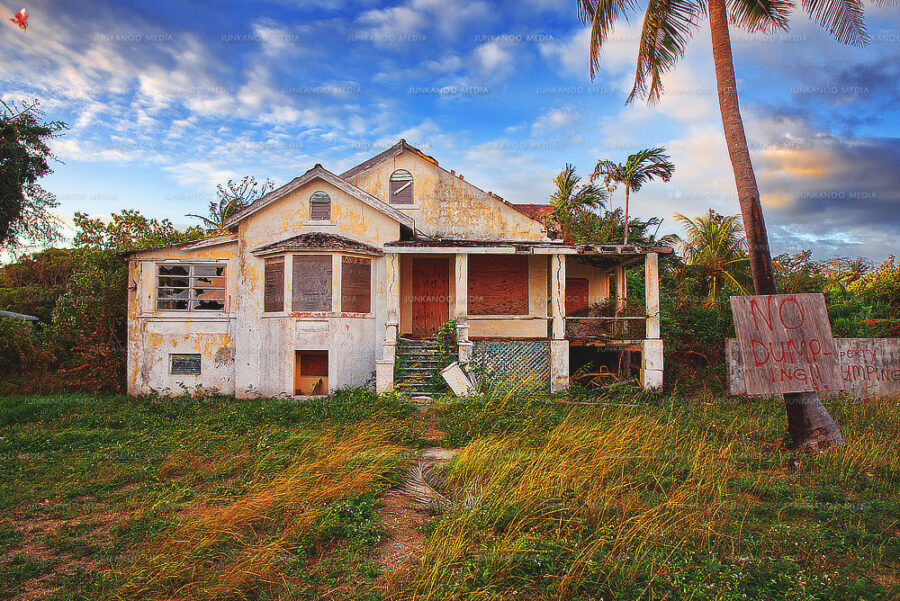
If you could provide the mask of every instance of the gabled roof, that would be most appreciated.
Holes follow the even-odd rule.
[[[424,159],[438,166],[438,161],[434,158],[424,153],[418,149],[408,144],[404,139],[400,139],[398,143],[371,158],[341,174],[340,178],[347,179],[367,170],[372,167],[390,159],[394,158],[406,150],[410,151],[417,154]]]
[[[252,254],[267,254],[286,251],[311,250],[323,250],[327,251],[340,250],[351,250],[380,255],[384,254],[375,247],[335,234],[320,232],[310,232],[302,234],[277,242],[265,245],[252,250]]]
[[[228,219],[226,226],[231,227],[263,208],[285,196],[309,182],[317,179],[321,179],[391,218],[412,230],[415,230],[415,221],[407,215],[399,211],[383,201],[360,189],[324,168],[321,164],[316,164],[312,169],[288,183],[260,198]]]

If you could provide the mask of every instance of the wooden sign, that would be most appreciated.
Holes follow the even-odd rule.
[[[747,394],[776,394],[790,392],[831,392],[840,390],[842,386],[837,354],[822,293],[752,296],[734,296],[730,299],[743,368],[744,383]]]

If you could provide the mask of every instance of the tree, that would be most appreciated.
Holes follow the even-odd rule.
[[[41,178],[53,172],[48,163],[54,156],[47,142],[67,127],[62,121],[42,122],[37,100],[20,108],[14,104],[8,105],[0,99],[0,245],[10,249],[17,249],[27,240],[40,243],[50,243],[58,239],[58,221],[49,211],[59,205],[54,195],[43,189],[37,182]]]
[[[205,234],[204,230],[196,225],[184,231],[177,230],[169,219],[159,220],[143,216],[139,211],[124,209],[120,213],[111,215],[111,219],[107,221],[78,212],[75,213],[74,220],[77,231],[72,244],[77,248],[82,248],[122,252],[142,248],[180,243],[202,238]]]
[[[732,164],[749,252],[749,257],[755,292],[761,295],[778,293],[759,194],[739,107],[728,22],[752,32],[769,32],[789,29],[789,15],[796,5],[790,0],[679,0],[675,2],[650,2],[646,10],[638,53],[635,80],[628,102],[637,97],[646,98],[651,103],[658,101],[663,91],[662,76],[676,65],[700,19],[708,14],[709,18],[718,98],[728,153]],[[838,448],[844,444],[841,433],[815,393],[784,394],[789,433],[794,445],[818,448]],[[839,42],[855,45],[868,43],[862,3],[857,0],[806,0],[800,3],[811,19],[828,29]],[[592,79],[599,67],[599,53],[619,17],[627,17],[636,4],[619,0],[578,0],[580,17],[592,26],[590,46],[590,71]],[[875,0],[876,6],[892,5],[892,0]]]
[[[674,173],[675,167],[662,147],[643,149],[627,157],[625,163],[615,163],[609,160],[599,160],[591,177],[591,182],[602,177],[606,186],[613,192],[618,185],[625,185],[625,203],[624,220],[628,222],[630,191],[638,192],[644,184],[658,178],[668,183]],[[628,244],[629,233],[626,227],[624,238],[624,244]]]
[[[555,189],[550,198],[553,209],[553,217],[560,226],[563,239],[571,239],[572,234],[571,229],[576,223],[584,221],[591,214],[596,215],[596,211],[605,207],[605,202],[608,197],[608,192],[592,183],[579,185],[581,177],[576,174],[575,167],[570,164],[566,164],[565,169],[554,178]]]
[[[209,205],[209,212],[207,217],[195,214],[188,214],[185,216],[199,218],[212,234],[222,234],[227,231],[226,222],[233,215],[265,195],[274,188],[273,182],[268,179],[260,186],[255,178],[251,176],[245,176],[239,183],[229,179],[226,185],[217,184],[217,195],[218,201],[211,201]]]
[[[682,254],[688,266],[697,272],[700,280],[705,288],[707,305],[713,305],[724,286],[731,284],[735,290],[741,294],[747,294],[740,280],[747,262],[744,238],[742,234],[742,225],[738,216],[724,216],[710,209],[706,215],[691,219],[679,213],[674,214],[675,219],[681,224],[685,232],[680,244]]]

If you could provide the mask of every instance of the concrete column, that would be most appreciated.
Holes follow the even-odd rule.
[[[616,294],[616,310],[617,314],[625,309],[625,299],[627,294],[626,273],[624,266],[620,264],[615,267],[614,271]]]
[[[400,320],[400,307],[401,285],[400,279],[401,269],[400,255],[396,254],[388,254],[385,258],[385,294],[384,298],[385,306],[385,311],[387,322],[393,322],[398,324]]]
[[[468,276],[468,254],[456,254],[454,263],[455,269],[455,292],[451,315],[459,323],[467,323],[467,306],[468,292],[467,288]]]
[[[659,339],[648,339],[643,341],[642,351],[641,380],[642,387],[647,390],[657,391],[661,391],[663,386],[663,341]]]
[[[391,393],[394,383],[394,370],[396,358],[396,347],[399,328],[400,310],[400,255],[388,253],[385,257],[384,298],[386,320],[382,345],[382,358],[376,360],[376,393]]]
[[[456,333],[457,337],[458,353],[458,363],[465,368],[467,368],[472,356],[473,343],[469,339],[469,325],[464,323],[457,323],[457,329]]]
[[[551,307],[552,329],[551,336],[553,340],[561,340],[565,339],[565,306],[566,282],[566,256],[562,254],[553,254],[551,257],[550,267],[551,291]]]
[[[650,253],[645,256],[645,288],[646,320],[646,339],[660,339],[660,311],[659,288],[658,257],[658,253]]]
[[[551,394],[565,390],[569,387],[569,372],[570,368],[569,361],[569,340],[550,340],[550,388]]]

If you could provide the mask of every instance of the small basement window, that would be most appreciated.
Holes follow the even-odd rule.
[[[216,264],[184,263],[159,263],[157,274],[157,310],[198,311],[221,311],[225,310],[226,269],[224,265]]]
[[[201,358],[200,354],[170,354],[170,375],[201,375]]]
[[[398,169],[391,174],[390,181],[390,204],[411,204],[414,202],[413,189],[413,178],[410,172],[404,169]]]
[[[322,191],[317,191],[310,196],[310,219],[328,221],[331,219],[331,203],[329,195]]]
[[[320,395],[328,394],[328,351],[318,350],[297,350],[295,354],[295,377],[294,394],[299,396]]]

